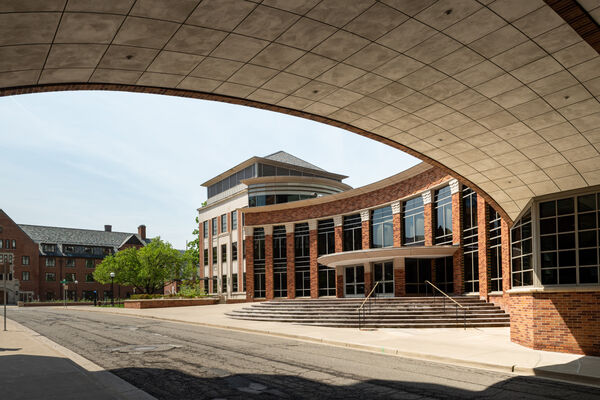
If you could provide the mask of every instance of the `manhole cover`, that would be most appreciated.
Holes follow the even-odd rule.
[[[111,352],[128,353],[135,354],[139,354],[151,352],[155,352],[168,351],[175,348],[179,348],[182,346],[170,344],[156,344],[154,345],[128,345],[110,349]]]

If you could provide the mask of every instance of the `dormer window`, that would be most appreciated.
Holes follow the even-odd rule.
[[[84,253],[87,254],[91,254],[92,252],[92,248],[90,247],[84,247]]]
[[[55,250],[55,245],[53,244],[44,244],[43,247],[43,251],[46,252],[54,252]]]
[[[74,252],[74,246],[70,245],[65,245],[63,248],[65,253],[66,252],[72,252],[70,253]]]

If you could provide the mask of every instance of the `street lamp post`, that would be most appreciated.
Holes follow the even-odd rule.
[[[110,272],[111,282],[111,306],[115,307],[114,306],[114,280],[115,274],[114,272]]]
[[[78,300],[78,282],[76,279],[74,282],[75,286],[75,290],[74,301],[77,302]]]

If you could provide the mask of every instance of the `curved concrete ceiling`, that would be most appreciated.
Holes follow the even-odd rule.
[[[229,101],[300,115],[343,127],[408,151],[427,161],[443,167],[482,190],[513,219],[533,196],[600,184],[600,66],[598,21],[600,9],[595,1],[517,0],[272,0],[254,1],[232,0],[4,0],[0,2],[0,95],[71,89],[135,90]]]

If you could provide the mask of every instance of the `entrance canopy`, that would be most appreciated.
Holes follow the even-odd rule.
[[[394,247],[371,249],[334,253],[321,256],[317,259],[317,263],[333,268],[340,266],[353,265],[390,260],[396,258],[422,258],[429,259],[452,256],[458,250],[458,246],[450,245],[441,245],[439,246],[412,246]]]
[[[600,184],[600,55],[600,15],[597,2],[541,0],[454,1],[446,0],[265,0],[261,2],[237,0],[118,0],[112,1],[61,0],[31,1],[9,0],[0,3],[0,95],[62,90],[124,90],[212,99],[284,112],[339,126],[406,151],[444,169],[481,193],[513,220],[533,196]]]

